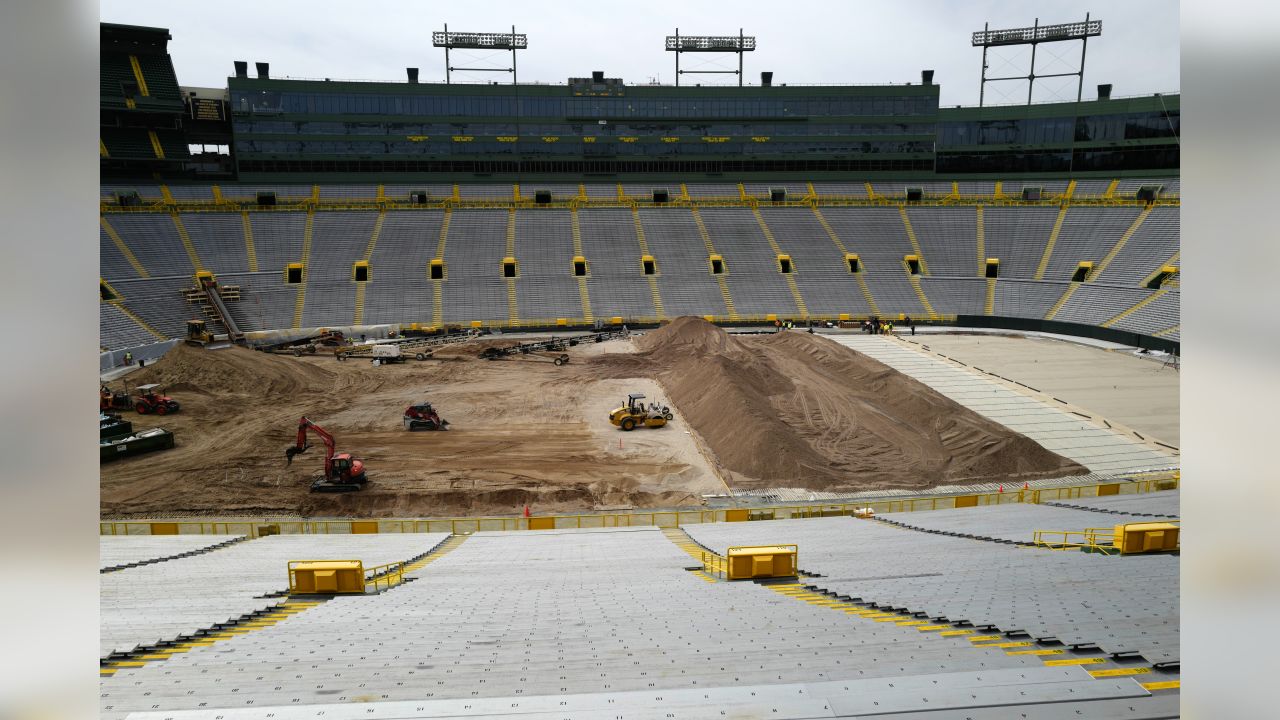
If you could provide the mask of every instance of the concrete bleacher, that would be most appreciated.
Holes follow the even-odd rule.
[[[762,207],[760,211],[778,243],[792,259],[795,267],[794,278],[810,312],[816,314],[838,315],[842,313],[868,315],[871,311],[857,283],[855,275],[849,272],[843,253],[829,237],[812,210],[807,208]]]
[[[195,269],[183,246],[171,216],[167,214],[138,213],[108,216],[107,221],[129,248],[142,266],[154,277],[181,275],[193,276]],[[110,244],[110,239],[101,244]]]
[[[1097,265],[1138,217],[1141,211],[1131,207],[1073,207],[1068,210],[1043,279],[1054,281],[1066,281],[1070,279],[1080,261],[1090,261]]]
[[[960,277],[970,278],[978,275],[980,262],[977,257],[976,228],[976,209],[972,207],[945,208],[911,208],[907,213],[931,274],[935,276]]]
[[[873,717],[885,712],[924,712],[990,706],[1056,706],[1086,713],[1091,702],[1117,698],[1159,704],[1131,678],[1092,678],[1080,667],[1046,667],[1039,658],[972,647],[964,638],[927,637],[913,628],[871,622],[774,593],[750,583],[708,583],[685,570],[691,559],[654,528],[619,528],[602,530],[475,533],[453,551],[409,575],[415,579],[381,594],[334,598],[284,621],[103,679],[103,718],[119,718],[134,710],[157,711],[156,717],[204,719],[229,710],[241,718],[334,717],[612,717],[651,708],[680,717],[720,717],[727,711],[743,717]],[[728,530],[778,523],[744,523]]]
[[[193,287],[193,281],[190,275],[184,276],[114,281],[112,285],[120,296],[122,304],[158,331],[170,338],[184,338],[187,320],[201,316],[199,310],[183,298],[183,292]],[[115,338],[103,338],[115,342],[119,341]]]
[[[997,316],[1014,317],[1043,318],[1066,289],[1067,283],[1006,279],[1002,278],[997,282],[995,290],[993,314]]]
[[[910,284],[903,261],[904,256],[914,253],[897,208],[857,208],[833,207],[822,209],[824,217],[849,251],[859,255],[864,268],[866,284],[882,313],[890,314],[905,313],[914,317],[924,317],[925,310]]]
[[[1111,327],[1150,335],[1178,325],[1180,316],[1180,292],[1175,290],[1166,292],[1132,313],[1116,321]]]
[[[104,656],[172,639],[278,604],[280,598],[263,596],[288,589],[287,563],[292,560],[325,559],[361,559],[366,568],[413,559],[426,553],[448,538],[447,534],[344,535],[277,535],[236,543],[217,550],[167,562],[150,564],[102,575],[100,586],[100,654]]]
[[[1108,266],[1092,278],[1093,282],[1127,286],[1136,286],[1170,260],[1179,250],[1180,229],[1179,225],[1180,207],[1155,207]]]
[[[1032,279],[1051,234],[1058,212],[1056,207],[990,207],[984,209],[984,247],[986,258],[1000,259],[1000,275],[1002,279],[1017,278]]]
[[[631,212],[625,209],[602,209],[578,213],[581,239],[584,256],[588,262],[588,287],[593,315],[598,318],[608,318],[620,315],[626,317],[657,317],[657,312],[649,283],[642,272],[641,252]],[[663,269],[659,260],[659,273]]]
[[[516,214],[515,246],[520,276],[516,283],[517,304],[520,318],[554,321],[559,318],[581,318],[583,313],[578,284],[572,272],[572,260],[575,255],[572,230],[572,214],[569,210],[555,209],[543,209]],[[495,270],[500,270],[500,265],[495,265]]]
[[[1045,502],[1050,505],[1083,510],[1092,512],[1143,517],[1176,518],[1180,516],[1180,491],[1165,491],[1161,492],[1091,498],[1083,498]],[[1126,518],[1117,517],[1116,522],[1128,521]]]
[[[212,271],[216,274],[246,272],[250,270],[244,237],[242,217],[238,214],[184,213],[180,218],[205,269]]]
[[[459,210],[452,212],[449,236],[444,258],[447,266],[447,279],[443,284],[443,301],[446,321],[466,323],[475,320],[507,320],[509,316],[506,282],[502,276],[502,260],[506,255],[506,231],[509,213],[505,210]]]
[[[386,213],[377,244],[370,258],[370,280],[366,286],[363,321],[369,324],[408,322],[429,323],[432,318],[434,290],[428,276],[428,266],[437,249],[445,212],[437,210]]]
[[[99,303],[100,341],[104,347],[115,348],[127,348],[154,342],[158,339],[127,315],[114,303]]]
[[[953,534],[971,539],[1028,545],[1033,544],[1036,530],[1068,530],[1079,531],[1093,527],[1109,527],[1108,523],[1095,513],[1060,507],[1022,503],[1015,503],[980,507],[917,512],[897,513],[880,517],[881,521],[895,523],[915,529]]]
[[[223,545],[243,540],[245,535],[163,535],[159,536],[145,535],[120,535],[116,536],[100,536],[99,561],[100,569],[120,568],[141,563],[151,563],[185,556]]]
[[[944,308],[941,312],[948,314],[977,315],[984,315],[986,285],[984,280],[977,278],[954,278],[924,277],[920,279],[923,291],[935,309]]]
[[[658,265],[658,283],[666,314],[671,317],[683,315],[727,315],[728,311],[715,278],[711,273],[706,247],[700,236],[691,212],[686,209],[645,209],[638,212],[646,238],[647,244]],[[732,258],[726,257],[725,262],[727,273],[735,273],[735,264]]]
[[[1151,295],[1153,291],[1139,287],[1113,287],[1090,283],[1080,285],[1055,316],[1054,320],[1092,325],[1098,325],[1119,314]]]
[[[576,213],[588,269],[586,284],[594,318],[657,316],[652,290],[640,267],[641,246],[630,209],[530,208],[515,212],[516,318],[533,323],[584,317],[578,284],[572,274],[572,219]],[[779,249],[793,258],[792,280],[810,313],[824,315],[873,313],[855,275],[849,273],[840,246],[861,256],[864,284],[881,314],[924,318],[926,310],[901,261],[913,250],[897,207],[824,207],[820,211],[839,241],[834,243],[812,208],[764,205],[758,211]],[[985,207],[983,255],[1001,259],[992,315],[1042,319],[1061,297],[1078,261],[1101,262],[1139,215],[1136,207],[1074,206],[1067,210],[1042,282],[1033,280],[1058,215],[1057,207]],[[300,287],[284,283],[284,265],[302,260],[306,212],[250,210],[239,212],[186,212],[179,216],[201,265],[241,288],[242,300],[230,309],[245,331],[292,327]],[[1178,292],[1167,290],[1124,317],[1116,317],[1153,295],[1139,283],[1175,256],[1179,248],[1179,208],[1155,207],[1108,265],[1072,294],[1053,319],[1095,325],[1114,320],[1112,328],[1176,339],[1180,312]],[[167,335],[178,337],[191,310],[180,298],[195,269],[172,217],[165,213],[104,213],[99,246],[102,278],[130,289],[125,305]],[[427,264],[435,254],[443,210],[386,210],[382,234],[372,256],[362,318],[366,324],[435,321],[435,285],[427,279]],[[501,270],[510,213],[503,209],[453,209],[438,319],[448,322],[508,321],[512,309]],[[906,210],[927,266],[919,285],[935,311],[943,315],[984,315],[987,287],[977,255],[977,213],[973,207],[912,207]],[[725,261],[724,284],[740,316],[798,316],[795,298],[759,223],[750,207],[710,207],[697,210],[712,244]],[[648,249],[658,262],[655,282],[666,316],[729,314],[719,283],[708,266],[706,245],[690,208],[653,206],[637,212]],[[301,327],[349,324],[355,319],[357,293],[350,266],[365,255],[378,211],[315,211]],[[100,325],[103,346],[122,347],[139,339],[135,323],[124,323],[116,310],[104,310]],[[312,185],[221,185],[224,196],[246,200],[262,189],[286,198],[311,197]],[[322,198],[375,197],[377,185],[321,186]],[[149,202],[162,199],[159,185],[104,185],[103,198],[135,190]],[[452,193],[452,185],[387,185],[388,198],[423,189],[435,198]],[[866,196],[862,183],[817,183],[819,195]],[[468,186],[468,197],[493,199],[511,193],[509,185]],[[170,186],[173,196],[198,200],[212,199],[208,186]],[[696,197],[717,197],[738,185],[724,183],[689,186]],[[617,185],[586,185],[588,197],[616,197]],[[562,199],[579,191],[574,184],[544,184]],[[107,230],[114,231],[142,269],[135,268]],[[746,192],[764,198],[770,185],[754,183]],[[633,184],[626,191],[643,195],[653,184]],[[252,257],[246,240],[244,217],[252,234]],[[789,196],[808,188],[791,182]],[[527,186],[522,196],[543,187]]]
[[[350,211],[339,213],[316,213],[313,223],[312,241],[306,271],[307,294],[301,320],[301,327],[315,327],[333,324],[349,324],[353,320],[356,289],[352,276],[352,265],[362,258],[371,238],[378,215],[376,211]]]
[[[1179,560],[1175,555],[1113,556],[1034,549],[901,529],[877,521],[833,518],[696,525],[685,528],[696,542],[722,554],[729,546],[797,544],[800,569],[823,576],[804,582],[866,602],[1007,633],[1025,633],[1034,641],[1055,640],[1069,646],[1093,646],[1110,655],[1136,654],[1152,664],[1176,664],[1180,658],[1178,584]]]
[[[793,316],[799,313],[796,303],[780,270],[776,253],[772,250],[752,212],[746,208],[706,208],[698,211],[718,253],[723,256],[727,272],[724,277],[739,315],[766,315]],[[804,270],[796,264],[793,269],[797,275]],[[781,245],[783,252],[787,252],[787,245]]]

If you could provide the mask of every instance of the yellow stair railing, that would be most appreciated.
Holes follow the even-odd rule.
[[[251,221],[247,211],[241,211],[243,235],[247,261],[250,272],[258,272],[259,268],[252,228]]]
[[[583,321],[591,324],[594,320],[591,308],[587,278],[583,276],[576,276],[578,287]],[[574,257],[585,257],[582,244],[580,222],[577,208],[572,208],[570,212],[571,216],[571,229],[574,251]]]
[[[145,278],[150,277],[149,273],[133,253],[124,240],[110,224],[105,217],[100,216],[100,224],[117,249],[129,263],[140,277]]]
[[[518,308],[518,300],[516,278],[506,278],[508,310],[508,321],[512,327],[518,327],[520,324]],[[509,212],[508,222],[506,232],[506,257],[515,258],[516,226],[516,211],[513,207]]]
[[[653,256],[648,247],[644,229],[637,208],[633,206],[631,212],[635,232],[642,257]],[[657,281],[656,274],[652,275],[646,275],[656,316],[661,319],[666,317]],[[620,184],[618,192],[622,192]]]
[[[443,279],[431,281],[433,286],[433,298],[432,325],[440,328],[443,324]],[[436,252],[434,258],[443,262],[451,220],[452,210],[447,207],[444,211]]]
[[[197,272],[204,270],[204,268],[191,239],[178,213],[174,212],[170,216],[173,223],[194,270]]]
[[[782,273],[798,312],[801,318],[809,318],[809,311],[793,274],[795,271],[794,264],[791,273]],[[786,254],[777,242],[758,207],[753,207],[752,211],[758,225],[776,257]],[[739,184],[740,190],[743,185]]]
[[[1100,326],[1108,329],[1118,322],[1147,306],[1169,291],[1165,288],[1160,288],[1132,306],[1103,322]]]
[[[1068,206],[1064,204],[1060,208],[1055,220],[1052,230],[1034,275],[1034,280],[1042,280],[1046,271],[1068,210]]]
[[[738,320],[739,316],[723,273],[713,274],[719,286],[720,292],[725,303],[727,313],[731,319]],[[689,208],[709,256],[718,254],[713,244],[712,240],[697,208]]]
[[[905,206],[899,204],[898,211],[913,252],[918,259],[920,270],[920,274],[927,276],[930,274],[927,263],[907,213]]]
[[[308,265],[314,226],[314,209],[308,210],[304,227],[303,244],[300,261],[303,265],[301,282],[298,287],[292,323],[292,328],[297,329],[301,327],[303,312],[305,304],[306,288],[310,273]]]

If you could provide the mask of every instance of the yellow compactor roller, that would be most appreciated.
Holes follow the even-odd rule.
[[[673,417],[669,407],[653,403],[647,406],[641,401],[646,397],[642,394],[629,394],[627,404],[612,411],[609,417],[611,423],[625,431],[629,431],[640,426],[654,428],[665,426]]]

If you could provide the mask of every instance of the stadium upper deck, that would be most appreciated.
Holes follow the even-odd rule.
[[[409,82],[365,82],[271,78],[267,63],[259,63],[257,78],[248,76],[247,63],[238,63],[236,76],[228,78],[224,104],[215,107],[188,99],[188,125],[202,124],[199,142],[207,142],[211,123],[220,123],[232,156],[231,168],[241,180],[259,182],[405,181],[494,182],[542,179],[613,181],[681,178],[688,181],[870,179],[1044,178],[1169,176],[1178,172],[1179,94],[1020,106],[941,108],[931,71],[922,72],[921,82],[885,85],[794,85],[766,83],[746,87],[630,85],[620,78],[572,78],[564,84],[450,84]],[[128,120],[112,115],[112,127],[104,127],[104,174],[121,172],[120,158],[154,162],[164,148],[110,142]],[[104,40],[103,107],[114,101],[116,85],[123,83],[122,96],[138,95],[127,73],[104,74],[120,60]],[[121,27],[103,25],[104,38]]]

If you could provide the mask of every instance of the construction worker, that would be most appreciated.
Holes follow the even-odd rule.
[[[127,366],[132,365],[133,361],[133,357],[131,352],[126,351],[124,355],[124,364]]]

